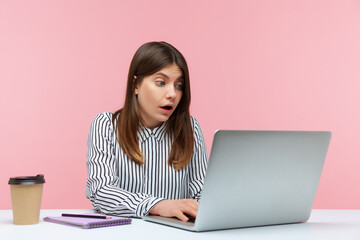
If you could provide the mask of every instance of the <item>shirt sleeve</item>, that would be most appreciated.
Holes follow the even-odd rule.
[[[194,152],[191,159],[189,163],[189,188],[190,196],[197,201],[200,200],[202,188],[204,183],[205,176],[208,163],[208,158],[206,146],[203,134],[199,122],[195,118],[191,117],[193,127],[194,137]]]
[[[86,193],[92,204],[95,210],[99,211],[105,214],[122,216],[137,217],[141,217],[147,215],[151,208],[163,199],[154,197],[148,194],[138,193],[132,193],[119,188],[119,178],[117,173],[118,169],[118,163],[119,159],[115,156],[114,144],[112,140],[115,134],[112,126],[111,117],[111,113],[101,113],[95,117],[91,124],[88,140],[87,161],[87,166],[88,176]]]

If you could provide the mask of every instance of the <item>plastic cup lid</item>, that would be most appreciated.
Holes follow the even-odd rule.
[[[15,185],[23,185],[40,184],[45,183],[44,175],[43,174],[39,174],[35,176],[25,176],[10,178],[8,184]]]

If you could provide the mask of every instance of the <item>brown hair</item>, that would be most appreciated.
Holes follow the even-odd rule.
[[[172,137],[173,141],[168,161],[176,170],[180,169],[188,164],[193,153],[194,143],[194,139],[193,132],[190,120],[189,108],[191,99],[188,67],[184,57],[175,47],[165,42],[149,42],[142,45],[136,52],[131,62],[129,70],[128,77],[125,101],[123,108],[115,112],[112,118],[112,122],[115,127],[116,136],[120,146],[130,159],[139,164],[144,164],[143,155],[139,149],[137,132],[141,121],[140,108],[133,87],[140,83],[144,77],[151,75],[157,72],[168,65],[175,64],[181,69],[184,81],[183,86],[183,91],[181,99],[177,107],[168,120],[166,131]]]

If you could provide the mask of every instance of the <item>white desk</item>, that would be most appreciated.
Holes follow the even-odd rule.
[[[243,239],[292,240],[300,239],[305,240],[311,239],[316,240],[322,239],[327,240],[350,240],[360,239],[360,210],[313,210],[310,220],[306,223],[262,227],[248,228],[196,233],[160,225],[144,221],[140,219],[133,219],[132,225],[127,225],[103,228],[91,229],[81,229],[52,223],[44,222],[42,218],[46,216],[60,216],[62,212],[73,213],[80,213],[91,212],[91,210],[41,210],[41,220],[39,224],[20,226],[12,224],[12,210],[0,210],[0,239],[13,240],[42,240],[55,239],[67,240],[74,239],[97,240],[101,239],[108,240],[115,239],[124,240],[129,239],[133,240],[137,239],[180,240],[204,239],[208,240],[215,239]]]

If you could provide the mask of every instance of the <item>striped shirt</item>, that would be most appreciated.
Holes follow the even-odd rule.
[[[143,126],[139,127],[138,133],[139,147],[144,157],[144,164],[140,165],[128,158],[121,148],[117,140],[112,122],[112,117],[113,113],[99,113],[92,121],[88,138],[87,165],[88,174],[86,194],[94,207],[94,210],[99,211],[105,214],[136,217],[141,217],[147,215],[153,206],[165,199],[177,199],[192,198],[199,201],[208,161],[208,158],[204,138],[199,123],[195,118],[191,117],[191,121],[194,134],[194,152],[188,165],[176,171],[173,167],[168,164],[168,157],[170,153],[172,143],[171,138],[165,131],[167,122],[156,128],[151,130]]]

